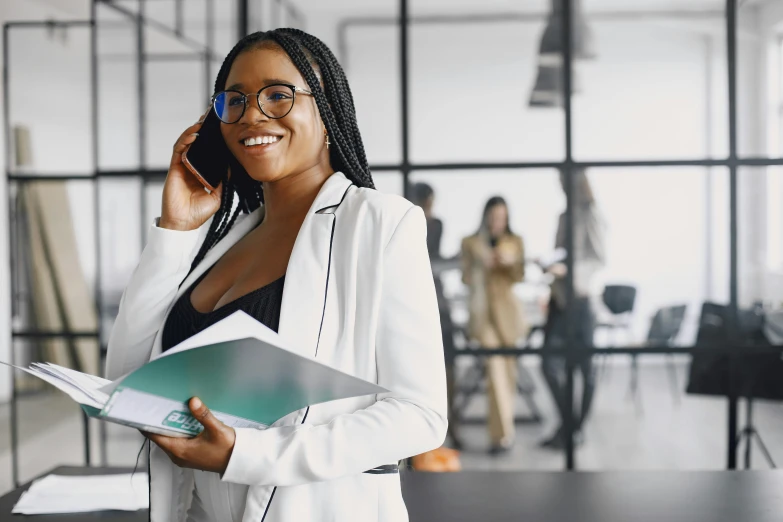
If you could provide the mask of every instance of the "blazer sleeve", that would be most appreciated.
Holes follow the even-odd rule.
[[[148,240],[139,262],[122,296],[118,314],[109,338],[106,367],[106,377],[113,380],[136,369],[149,361],[155,337],[160,328],[168,309],[178,290],[179,285],[186,276],[198,249],[204,228],[190,231],[176,231],[160,228],[154,225],[149,229]]]
[[[445,368],[436,294],[426,246],[426,226],[423,213],[419,207],[411,207],[399,223],[384,252],[382,293],[375,347],[379,385],[391,391],[377,396],[377,402],[362,410],[337,416],[327,424],[284,426],[265,429],[237,428],[234,450],[221,480],[245,485],[288,486],[327,480],[359,473],[440,447],[445,438],[447,426]]]

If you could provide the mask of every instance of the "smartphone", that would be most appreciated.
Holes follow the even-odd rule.
[[[202,183],[207,190],[214,191],[227,173],[229,165],[229,152],[221,133],[219,120],[212,109],[210,108],[199,131],[196,140],[182,153],[182,160],[187,169]]]

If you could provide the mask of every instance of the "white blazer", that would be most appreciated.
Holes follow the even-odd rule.
[[[426,246],[426,225],[422,210],[400,197],[354,186],[342,173],[335,173],[324,183],[300,229],[287,267],[278,333],[301,352],[335,368],[383,386],[391,392],[321,404],[288,415],[266,430],[239,428],[230,462],[221,480],[249,486],[243,522],[362,521],[399,522],[409,520],[401,494],[399,475],[362,473],[441,446],[447,429],[445,372],[437,301]],[[263,217],[263,207],[250,214],[240,216],[226,237],[211,250],[191,274],[186,274],[206,234],[208,223],[197,230],[184,232],[152,227],[142,257],[124,293],[108,347],[107,374],[112,380],[141,366],[160,353],[162,328],[173,303],[236,242],[260,223]],[[154,443],[150,455],[151,521],[156,522],[183,522],[186,517],[193,488],[193,471],[176,467]]]

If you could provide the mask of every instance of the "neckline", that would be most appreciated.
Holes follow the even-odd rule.
[[[233,300],[225,304],[214,310],[207,312],[202,312],[196,309],[192,302],[191,297],[192,293],[195,288],[208,273],[207,271],[193,284],[184,297],[189,308],[194,312],[200,316],[206,317],[214,314],[223,312],[228,309],[235,308],[245,300],[250,297],[259,294],[265,293],[273,289],[283,282],[286,276],[285,273],[280,277]]]

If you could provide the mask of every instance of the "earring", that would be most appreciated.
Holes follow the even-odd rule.
[[[330,143],[329,137],[327,131],[325,127],[324,128],[325,142],[327,149],[329,149]]]

